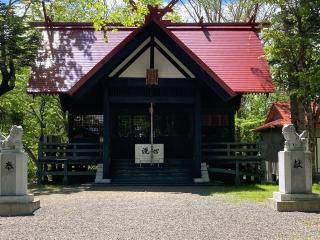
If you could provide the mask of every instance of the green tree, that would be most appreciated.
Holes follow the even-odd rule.
[[[26,87],[30,72],[30,67],[25,68],[20,70],[16,75],[17,79],[16,85],[14,89],[0,97],[0,132],[5,135],[9,134],[10,129],[12,125],[20,125],[24,128],[23,141],[23,145],[25,150],[29,157],[29,177],[31,178],[35,177],[38,141],[41,134],[46,135],[54,135],[60,138],[65,138],[65,115],[61,110],[58,97],[52,96],[41,96],[34,98],[26,93]]]
[[[320,50],[319,46],[320,42],[320,0],[273,0],[272,3],[277,5],[278,11],[273,17],[271,23],[271,27],[263,33],[268,41],[266,49],[269,60],[272,66],[274,80],[278,85],[278,87],[289,93],[290,97],[292,121],[299,133],[306,128],[309,133],[311,151],[314,150],[315,124],[318,120],[320,115],[320,66]],[[305,114],[308,118],[305,122]]]
[[[9,3],[7,4],[0,2],[0,96],[13,89],[16,83],[16,73],[22,68],[30,65],[34,58],[39,41],[39,36],[35,30],[30,28],[30,26],[25,21],[25,14],[18,16],[15,11],[15,4],[18,1],[9,1]],[[29,7],[28,3],[25,7]]]
[[[254,129],[262,125],[266,119],[266,117],[271,107],[272,103],[277,102],[288,102],[288,96],[280,91],[269,95],[263,94],[250,94],[243,96],[241,106],[237,114],[235,119],[236,135],[237,141],[241,141],[248,142],[258,141],[259,136],[253,132]]]
[[[271,16],[275,10],[275,5],[261,1],[255,0],[208,0],[190,0],[186,1],[181,1],[183,6],[187,11],[190,17],[194,22],[199,22],[202,18],[204,22],[214,23],[219,22],[244,22],[250,19],[250,17],[256,14],[257,19],[260,21],[267,21]]]
[[[163,0],[137,0],[135,1],[125,0],[121,3],[115,0],[108,1],[106,0],[54,0],[46,4],[47,13],[53,21],[60,21],[93,22],[96,29],[98,30],[105,29],[109,24],[119,23],[125,26],[135,26],[143,23],[145,17],[148,13],[148,5],[157,6],[163,6],[165,5]],[[35,22],[43,19],[43,13],[41,1],[37,1],[32,6],[29,12]],[[165,17],[175,21],[179,20],[178,15],[170,13]]]

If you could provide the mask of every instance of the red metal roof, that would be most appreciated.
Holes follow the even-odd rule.
[[[290,124],[291,122],[291,110],[290,103],[284,102],[276,102],[272,104],[272,105],[265,122],[264,125],[261,126],[253,130],[256,132],[262,132],[269,129],[277,128],[281,128],[286,124]],[[320,129],[320,120],[319,118],[319,123],[317,123],[316,127]]]
[[[95,31],[91,28],[83,29],[77,29],[59,28],[48,31],[42,28],[42,33],[43,39],[35,63],[32,68],[32,72],[27,89],[28,93],[52,93],[67,92],[99,62],[132,32],[132,30],[112,32],[108,32],[108,42],[106,42],[102,32]],[[52,37],[48,37],[50,33]]]
[[[264,131],[268,129],[278,128],[282,128],[284,124],[289,124],[291,123],[291,119],[290,104],[285,102],[277,102],[273,103],[266,119],[264,125],[260,126],[253,131],[260,132]]]
[[[240,31],[235,29],[231,30],[226,29],[222,30],[212,29],[200,29],[197,31],[193,31],[191,34],[189,31],[173,30],[173,33],[185,44],[211,69],[235,92],[272,92],[274,88],[269,70],[268,64],[265,58],[260,40],[255,31],[251,28],[243,29]]]
[[[189,24],[171,24],[163,27],[172,38],[181,43],[188,54],[197,59],[197,62],[219,82],[231,91],[240,93],[247,92],[270,92],[274,91],[267,61],[264,57],[261,43],[257,35],[257,27],[246,24],[207,24],[202,26]],[[106,64],[109,58],[115,54],[115,50],[131,39],[129,35],[133,35],[142,28],[120,28],[115,32],[108,32],[107,41],[105,40],[102,32],[95,31],[89,24],[78,24],[58,24],[47,30],[42,27],[43,40],[35,62],[27,89],[28,93],[55,93],[68,92],[73,87],[90,78],[95,71],[98,65]]]

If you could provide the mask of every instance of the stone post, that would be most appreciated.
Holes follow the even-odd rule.
[[[318,195],[312,193],[312,160],[311,153],[308,148],[308,143],[306,137],[306,132],[304,132],[300,135],[297,134],[295,128],[292,124],[283,126],[282,132],[286,141],[285,142],[284,150],[278,153],[279,165],[279,192],[273,192],[273,199],[269,199],[270,206],[279,211],[287,212],[292,211],[315,212],[320,212],[320,199]]]
[[[27,157],[22,151],[22,144],[21,140],[22,136],[22,127],[18,126],[13,126],[8,137],[4,137],[0,134],[0,216],[7,216],[26,215],[31,214],[40,207],[40,201],[34,201],[34,197],[33,194],[28,194],[27,187]]]

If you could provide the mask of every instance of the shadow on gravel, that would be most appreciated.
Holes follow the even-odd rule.
[[[46,195],[57,194],[70,194],[77,193],[83,191],[85,191],[87,187],[80,185],[50,185],[38,185],[34,184],[29,186],[29,192],[34,194],[36,196]]]
[[[86,189],[86,191],[113,191],[136,192],[163,192],[179,194],[182,193],[186,193],[195,194],[203,196],[209,196],[215,194],[231,193],[244,192],[258,192],[256,193],[263,192],[267,192],[269,191],[256,185],[231,186],[97,186],[93,185]]]
[[[203,196],[209,196],[215,194],[224,194],[231,193],[238,194],[236,193],[243,194],[250,193],[254,192],[258,194],[261,193],[266,193],[270,191],[257,185],[228,186],[106,186],[102,186],[91,184],[83,184],[81,185],[33,185],[29,186],[29,191],[37,196],[43,195],[58,194],[71,194],[80,192],[85,191],[94,191],[117,192],[164,192],[176,194],[186,193],[195,194]]]

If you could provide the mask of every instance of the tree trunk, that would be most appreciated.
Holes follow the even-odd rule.
[[[14,86],[13,86],[9,84],[9,80],[4,78],[3,78],[0,85],[0,96],[12,90],[13,90]]]
[[[294,77],[292,73],[294,72],[294,68],[291,64],[291,66],[289,66],[288,77],[288,86],[290,94],[290,101],[291,117],[291,121],[294,125],[298,133],[301,133],[304,129],[305,131],[305,111],[303,105],[303,104],[299,99],[295,91],[299,89],[300,85],[299,80]]]
[[[26,146],[24,146],[24,148],[26,152],[30,158],[34,163],[35,165],[37,162],[37,158],[36,157],[30,148]]]
[[[2,78],[0,86],[0,96],[12,90],[14,90],[13,89],[15,85],[15,69],[14,64],[12,60],[10,60],[9,65],[9,70],[8,72],[7,66],[4,61],[5,60],[0,60],[0,68],[1,76],[0,78]]]
[[[305,112],[302,103],[301,103],[296,95],[291,95],[290,98],[291,116],[291,120],[295,127],[298,133],[300,133],[306,129],[305,126],[306,126],[305,121]]]
[[[313,170],[315,171],[316,164],[315,153],[314,155],[316,148],[315,150],[316,142],[316,132],[317,130],[316,125],[319,120],[320,110],[320,108],[317,107],[317,104],[314,104],[310,102],[307,102],[305,106],[307,118],[307,128],[309,136],[309,149],[312,154],[312,162]]]

